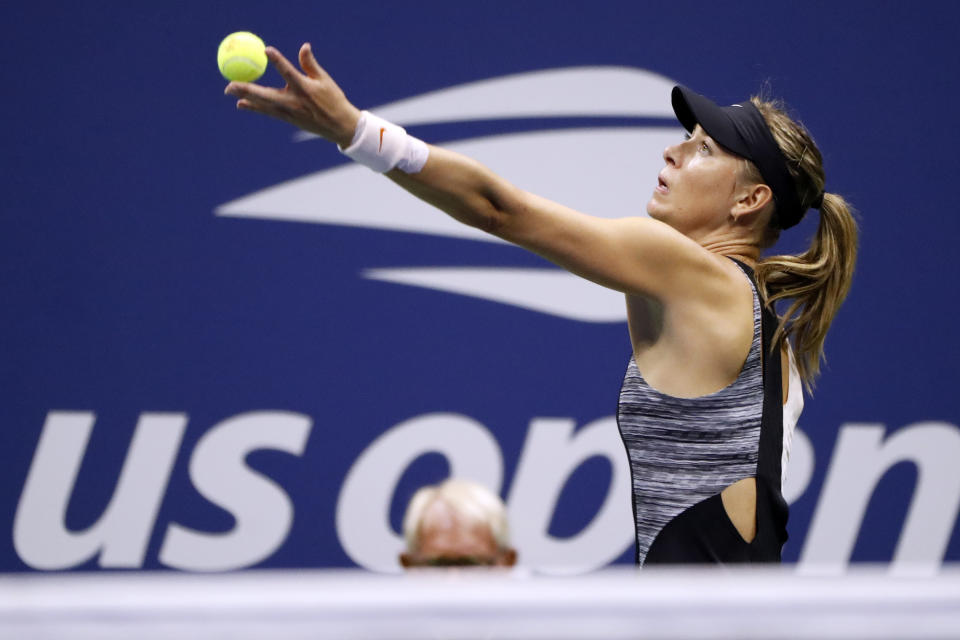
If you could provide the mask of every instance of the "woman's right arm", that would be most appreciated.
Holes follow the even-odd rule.
[[[401,187],[459,221],[495,235],[537,253],[573,273],[618,291],[652,296],[668,301],[671,296],[707,295],[726,286],[726,273],[706,250],[667,225],[645,217],[610,219],[589,216],[518,188],[488,168],[463,155],[431,145],[426,163],[419,172],[409,174],[395,168],[386,175]],[[350,145],[360,114],[314,58],[307,43],[300,50],[301,73],[274,48],[268,46],[267,55],[287,84],[282,90],[248,83],[230,83],[225,92],[238,98],[238,107],[279,118],[345,147]]]
[[[665,301],[678,292],[709,285],[717,264],[704,249],[667,225],[646,217],[610,219],[591,216],[518,188],[483,165],[463,155],[431,145],[427,163],[420,172],[411,174],[395,169],[386,174],[390,179],[418,198],[442,210],[455,219],[536,253],[570,272],[606,287],[626,293],[654,296]]]

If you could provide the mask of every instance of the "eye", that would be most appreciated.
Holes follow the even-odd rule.
[[[703,141],[699,149],[702,153],[709,153],[710,149],[706,141]]]

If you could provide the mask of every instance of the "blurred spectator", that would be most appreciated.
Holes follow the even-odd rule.
[[[509,532],[505,505],[499,497],[482,485],[464,480],[449,479],[438,485],[423,487],[415,493],[407,508],[403,523],[403,531],[407,546],[406,551],[400,554],[400,563],[405,567],[482,566],[514,566],[518,553],[509,545]]]

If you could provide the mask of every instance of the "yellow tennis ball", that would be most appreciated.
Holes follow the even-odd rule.
[[[231,33],[219,45],[217,57],[219,69],[225,78],[232,81],[251,82],[259,78],[265,71],[267,64],[264,42],[257,36],[250,32],[243,31]]]

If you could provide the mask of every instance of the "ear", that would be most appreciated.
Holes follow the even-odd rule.
[[[768,185],[761,183],[741,186],[735,194],[735,201],[731,209],[731,215],[738,222],[751,222],[773,202],[773,196],[772,191]]]

